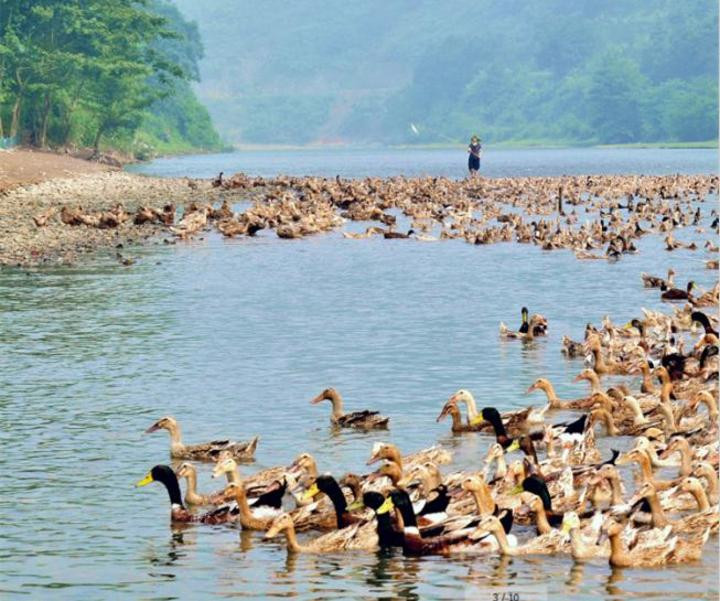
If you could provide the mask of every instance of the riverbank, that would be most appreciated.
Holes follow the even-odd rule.
[[[195,200],[212,198],[209,182],[133,175],[108,166],[66,156],[26,151],[15,151],[0,154],[0,266],[73,265],[82,257],[103,249],[112,249],[144,243],[168,229],[154,218],[138,224],[135,215],[140,207],[148,207],[159,212],[166,205],[182,206]],[[75,215],[75,225],[70,224]]]

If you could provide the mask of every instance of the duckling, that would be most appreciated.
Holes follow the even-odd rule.
[[[387,429],[389,418],[381,416],[378,411],[370,411],[366,410],[349,413],[343,413],[343,400],[338,391],[333,388],[326,389],[311,401],[311,404],[316,404],[324,400],[329,400],[332,404],[331,424],[344,428],[373,429]]]
[[[181,440],[181,431],[178,423],[172,416],[166,416],[157,421],[144,432],[148,434],[165,428],[169,433],[171,439],[170,454],[173,459],[187,459],[201,461],[214,461],[222,451],[227,451],[238,461],[254,461],[254,454],[259,440],[257,436],[246,442],[239,442],[228,440],[217,440],[202,444],[188,445],[183,444]]]
[[[154,482],[160,482],[165,486],[170,500],[171,508],[170,518],[171,522],[217,524],[225,523],[234,519],[230,506],[226,505],[204,514],[193,514],[186,509],[182,502],[179,484],[175,473],[168,465],[155,465],[145,477],[136,483],[135,487],[142,487]]]

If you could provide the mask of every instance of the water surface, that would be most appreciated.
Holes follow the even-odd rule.
[[[105,256],[80,269],[0,270],[0,439],[3,451],[1,582],[2,598],[55,599],[200,599],[234,597],[492,599],[492,591],[534,591],[523,598],[638,599],[718,598],[717,537],[708,542],[702,563],[660,570],[611,570],[602,559],[577,565],[570,557],[417,559],[361,553],[288,557],[283,545],[228,527],[195,526],[175,531],[169,527],[167,495],[159,484],[136,490],[132,486],[153,464],[168,462],[167,433],[141,434],[158,417],[172,413],[181,422],[188,443],[220,436],[261,437],[256,464],[243,472],[289,462],[301,451],[313,452],[322,471],[364,471],[373,441],[392,440],[407,452],[441,442],[456,452],[455,469],[477,467],[492,439],[482,435],[450,436],[448,423],[434,423],[443,401],[459,387],[471,389],[480,403],[505,409],[543,400],[523,393],[536,377],[549,377],[563,398],[579,397],[586,388],[571,381],[583,366],[560,356],[562,334],[581,339],[584,325],[609,315],[620,324],[639,314],[640,307],[668,309],[656,291],[642,289],[640,271],[662,274],[673,265],[681,283],[690,277],[707,289],[717,276],[703,267],[704,251],[667,253],[657,237],[640,240],[640,253],[615,263],[576,260],[568,251],[547,252],[510,243],[476,247],[457,241],[438,242],[347,240],[334,233],[284,242],[265,232],[256,239],[225,240],[214,235],[190,243],[137,249],[138,264],[126,269]],[[342,391],[348,408],[375,408],[392,417],[389,433],[331,433],[328,405],[310,406],[309,400],[328,385]],[[499,321],[517,325],[522,304],[549,317],[550,336],[529,346],[497,339]],[[624,172],[647,172],[651,163],[670,172],[693,170],[684,151],[624,151],[612,160]],[[579,173],[595,162],[595,152],[564,151],[548,165],[548,154],[523,153],[551,173]],[[173,175],[180,166],[192,175],[208,174],[214,156],[167,160],[143,169]],[[399,168],[377,158],[349,175],[385,174]],[[328,174],[328,165],[297,153],[304,172]],[[198,486],[204,492],[218,488],[203,465]],[[675,237],[703,241],[708,237],[685,228]],[[267,167],[249,173],[284,171],[269,154]],[[695,170],[705,171],[714,154],[706,152]],[[234,158],[259,165],[266,155]],[[612,446],[625,446],[631,441],[613,439]],[[611,441],[601,438],[605,453]]]

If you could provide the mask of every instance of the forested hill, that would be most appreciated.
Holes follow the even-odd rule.
[[[197,20],[206,50],[198,92],[226,137],[233,142],[298,144],[321,141],[423,143],[465,140],[471,132],[479,132],[486,141],[605,143],[708,140],[717,138],[718,8],[716,0],[545,0],[536,3],[523,0],[368,0],[349,2],[262,0],[175,0],[185,16]]]
[[[188,81],[199,79],[197,63],[204,53],[196,26],[183,18],[175,5],[165,0],[0,0],[0,138],[40,147],[93,147],[96,155],[104,148],[123,150],[144,158],[158,152],[179,152],[199,149],[214,150],[221,148],[222,144],[206,110],[196,99]]]

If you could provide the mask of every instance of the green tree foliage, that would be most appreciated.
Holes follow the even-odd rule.
[[[210,131],[200,133],[187,126],[179,137],[190,146],[201,140],[207,148],[217,147],[219,142],[206,113],[192,96],[187,80],[198,77],[197,62],[202,53],[196,28],[182,19],[174,7],[160,0],[0,0],[0,135],[16,136],[25,143],[43,147],[70,144],[91,145],[97,154],[104,139],[131,150],[136,135],[148,120],[158,127],[157,113],[162,111],[161,124],[177,129],[177,121],[189,119],[181,111],[191,111],[190,119],[203,121]],[[179,102],[172,101],[178,88],[181,92]]]
[[[182,12],[198,22],[208,52],[198,93],[233,142],[299,142],[338,138],[351,142],[434,142],[463,141],[475,130],[487,141],[604,143],[711,140],[717,138],[718,47],[718,5],[716,0],[479,0],[469,1],[368,0],[346,3],[329,3],[324,0],[262,0],[175,0]]]

